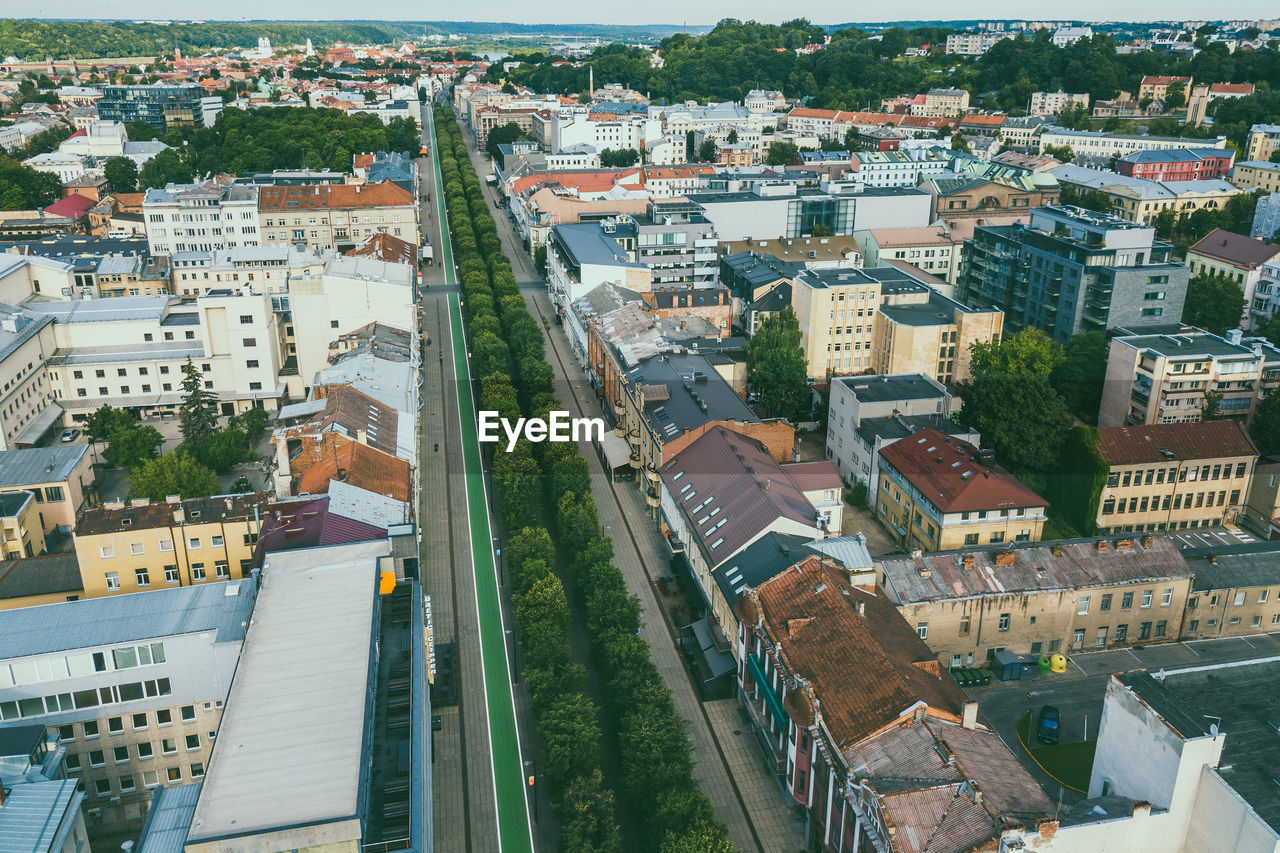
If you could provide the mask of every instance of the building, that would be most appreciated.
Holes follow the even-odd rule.
[[[1254,329],[1267,322],[1272,313],[1270,288],[1259,299],[1258,289],[1266,265],[1280,263],[1280,246],[1216,228],[1187,249],[1186,261],[1193,274],[1222,276],[1239,284],[1244,294],[1245,306],[1239,327],[1246,330]]]
[[[615,221],[554,225],[547,242],[547,277],[553,301],[562,314],[568,310],[567,306],[602,284],[609,283],[627,290],[642,292],[651,290],[653,273],[648,266],[632,259],[616,238],[619,224]],[[629,226],[624,223],[623,230],[628,232]]]
[[[950,416],[959,409],[959,402],[944,385],[923,374],[839,377],[831,382],[826,449],[826,456],[834,463],[839,474],[849,483],[858,482],[868,487],[879,479],[879,449],[925,428],[931,428],[978,446],[980,439],[978,432],[955,425]]]
[[[883,557],[875,562],[884,595],[926,642],[944,666],[990,666],[998,654],[1047,655],[1177,639],[1193,573],[1181,556],[1177,541],[1163,536],[1114,540],[1096,539],[1018,545]]]
[[[162,189],[147,189],[143,201],[143,214],[145,218],[149,252],[154,255],[169,255],[191,251],[207,251],[245,246],[257,246],[264,240],[259,228],[258,205],[258,187],[251,185],[239,185],[220,180],[211,180],[204,183],[184,185],[171,184]]]
[[[1051,38],[1052,43],[1057,47],[1062,48],[1082,39],[1092,38],[1093,32],[1091,28],[1087,26],[1065,26],[1057,28]]]
[[[0,392],[0,452],[33,445],[54,425],[60,413],[54,401],[54,390],[42,365],[56,347],[52,325],[48,318],[10,305],[7,299],[0,303],[0,367],[7,379],[8,388]],[[0,287],[15,287],[5,296],[15,296],[14,303],[30,296],[31,277],[13,276],[0,280]],[[10,256],[0,254],[0,270],[7,266],[6,262]],[[35,265],[21,264],[22,272],[31,272]],[[67,276],[64,272],[58,277],[65,281]]]
[[[940,221],[929,226],[918,228],[878,229],[856,232],[854,236],[865,259],[866,267],[886,266],[890,259],[900,261],[951,284],[957,283],[963,245],[952,237],[945,223]]]
[[[1260,189],[1268,193],[1280,193],[1280,163],[1275,163],[1253,160],[1236,163],[1231,172],[1230,181],[1242,189],[1251,191]]]
[[[919,184],[922,178],[940,176],[946,172],[951,158],[948,150],[941,147],[929,147],[904,150],[873,150],[856,152],[852,155],[850,165],[855,180],[866,187],[914,187]]]
[[[107,827],[113,832],[136,832],[153,788],[203,778],[255,599],[255,583],[247,582],[177,588],[150,593],[59,603],[0,612],[0,631],[7,639],[0,658],[0,671],[7,675],[0,688],[0,713],[7,728],[18,720],[43,726],[56,733],[65,754],[66,772],[79,780],[87,795],[85,817],[90,828]]]
[[[1084,109],[1089,109],[1089,93],[1067,93],[1059,89],[1057,92],[1032,92],[1028,113],[1033,116],[1056,116],[1064,110],[1068,105],[1077,105]]]
[[[1164,531],[1233,524],[1244,507],[1254,472],[1257,449],[1238,422],[1229,420],[1100,428],[1098,432],[1098,451],[1108,467],[1107,483],[1100,495],[1095,524],[1101,533]]]
[[[751,191],[687,193],[687,199],[701,207],[705,216],[713,225],[720,241],[727,242],[755,239],[799,238],[813,235],[817,226],[825,227],[831,235],[842,236],[873,227],[917,227],[929,223],[930,196],[919,190],[907,188],[869,188],[858,191],[855,185],[825,184],[826,190],[798,188],[794,183],[773,184],[760,182]]]
[[[1240,516],[1243,525],[1267,540],[1280,540],[1280,456],[1265,456],[1259,458],[1255,464],[1254,475],[1244,510]]]
[[[624,214],[619,217],[611,235],[633,260],[651,269],[651,286],[657,289],[683,284],[705,286],[715,282],[717,273],[717,238],[714,228],[698,207],[687,202],[670,200],[651,203],[644,214]],[[603,227],[606,234],[610,233],[607,224]]]
[[[1128,177],[1110,172],[1067,164],[1055,168],[1052,173],[1062,185],[1072,187],[1081,192],[1093,190],[1108,196],[1113,204],[1110,212],[1130,221],[1143,224],[1153,224],[1160,213],[1167,211],[1182,216],[1201,209],[1220,211],[1233,196],[1240,194],[1241,190],[1225,180],[1184,180],[1165,182]]]
[[[952,158],[950,169],[940,177],[924,177],[919,186],[931,196],[931,215],[934,219],[958,217],[984,217],[1006,215],[1008,211],[1025,214],[1033,207],[1058,204],[1060,190],[1056,177],[1050,172],[1011,167],[999,162],[986,162],[968,157]]]
[[[960,115],[968,110],[970,98],[967,90],[952,88],[934,88],[927,91],[922,99],[918,97],[914,99],[910,107],[910,115],[932,117],[948,117]]]
[[[976,33],[965,32],[947,36],[945,50],[946,54],[955,54],[974,57],[982,55],[1000,41],[1014,37],[1013,33],[1003,33],[986,32]]]
[[[1280,625],[1280,566],[1275,541],[1190,550],[1183,554],[1194,573],[1191,595],[1187,600],[1181,635],[1183,639],[1204,639],[1216,637],[1243,636],[1276,631]]]
[[[1155,239],[1155,228],[1070,206],[1035,208],[1027,225],[978,226],[967,241],[958,290],[960,300],[970,305],[989,305],[1003,310],[1010,329],[1038,328],[1062,343],[1083,332],[1168,324],[1180,317],[1191,272],[1173,260],[1173,246]]]
[[[126,506],[122,501],[86,511],[77,523],[74,538],[85,596],[92,597],[247,578],[254,564],[254,553],[268,496],[266,492],[158,502],[137,499]]]
[[[1233,149],[1207,148],[1203,149],[1169,149],[1132,152],[1121,157],[1116,164],[1116,170],[1123,176],[1163,182],[1197,180],[1213,180],[1226,178],[1231,171],[1235,153]]]
[[[1211,85],[1202,84],[1191,87],[1187,100],[1187,124],[1203,125],[1210,105],[1219,100],[1233,100],[1254,95],[1255,87],[1249,83],[1216,83]]]
[[[102,96],[96,103],[99,116],[104,120],[125,124],[136,121],[146,121],[162,136],[171,128],[203,126],[202,99],[206,93],[198,84],[192,84],[110,85],[102,87]]]
[[[291,245],[266,245],[199,251],[177,252],[170,256],[168,270],[173,294],[188,298],[201,296],[214,289],[241,289],[247,286],[252,292],[279,294],[287,293],[289,282],[294,279],[315,278],[322,275],[330,253],[314,250],[300,250]]]
[[[1190,77],[1155,75],[1147,75],[1142,78],[1137,96],[1141,100],[1150,99],[1154,101],[1167,101],[1168,91],[1171,86],[1181,86],[1184,97],[1190,95],[1194,79]]]
[[[82,810],[85,794],[76,779],[66,779],[64,764],[65,753],[55,736],[51,737],[42,725],[21,725],[0,730],[0,829],[5,848],[16,853],[79,853],[90,846]]]
[[[1269,162],[1273,154],[1280,149],[1280,124],[1255,124],[1250,128],[1244,160]]]
[[[1069,147],[1077,157],[1084,156],[1105,159],[1115,156],[1122,156],[1136,151],[1170,149],[1200,149],[1208,147],[1225,148],[1227,141],[1225,135],[1212,139],[1201,139],[1186,137],[1163,137],[1135,134],[1118,134],[1101,131],[1073,130],[1056,126],[1045,126],[1040,131],[1037,153],[1043,153],[1046,146]],[[1245,159],[1259,159],[1251,156]]]
[[[418,246],[420,241],[416,195],[388,180],[379,183],[305,186],[262,186],[257,199],[263,243],[303,244],[312,249],[334,249],[341,252],[350,251],[375,233],[387,233]]]
[[[1253,414],[1260,396],[1280,385],[1280,351],[1260,339],[1253,339],[1245,346],[1238,332],[1226,339],[1194,328],[1171,334],[1123,334],[1111,339],[1099,420],[1099,427],[1199,422],[1209,391],[1221,393],[1217,406],[1223,415],[1248,421]]]
[[[996,850],[1003,837],[1028,826],[1050,830],[1054,807],[993,731],[980,721],[976,702],[968,701],[914,630],[868,582],[869,572],[843,571],[831,561],[810,555],[790,569],[746,591],[736,607],[742,622],[737,638],[739,695],[769,764],[785,791],[804,812],[808,835],[821,850],[923,850],[925,845],[951,851]]]
[[[0,451],[0,494],[29,494],[33,496],[44,539],[59,538],[70,534],[87,499],[94,495],[95,483],[91,456],[88,445],[75,444],[48,447]]]
[[[7,560],[33,557],[45,551],[46,545],[44,530],[37,509],[35,493],[24,491],[0,493],[0,558]]]
[[[900,546],[928,551],[948,550],[969,545],[1040,541],[1048,502],[994,464],[993,454],[928,427],[906,439],[880,448],[879,473],[867,497],[877,518],[894,534]]]

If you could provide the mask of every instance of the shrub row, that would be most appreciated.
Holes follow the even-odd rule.
[[[625,798],[642,826],[641,848],[667,853],[726,853],[735,849],[724,826],[715,819],[712,804],[693,779],[693,760],[684,722],[652,660],[642,634],[641,607],[613,561],[612,542],[602,535],[587,463],[574,443],[543,443],[534,448],[523,440],[512,453],[494,453],[493,468],[499,515],[510,536],[506,549],[517,618],[525,645],[525,673],[544,746],[548,782],[560,799],[563,850],[617,850],[611,793],[602,787],[599,776],[600,733],[593,704],[583,691],[584,670],[570,661],[567,642],[568,608],[562,585],[552,570],[557,545],[566,556],[606,701],[604,710],[617,739]],[[482,408],[542,418],[561,406],[552,390],[553,373],[545,357],[543,332],[524,304],[451,111],[438,108],[436,119],[442,172],[466,306],[474,375],[480,375]],[[553,508],[553,532],[539,525],[544,500]]]

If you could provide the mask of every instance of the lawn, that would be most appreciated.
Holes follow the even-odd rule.
[[[1047,774],[1060,783],[1080,793],[1087,793],[1097,741],[1091,740],[1057,744],[1032,746],[1031,725],[1031,712],[1027,711],[1019,720],[1016,728],[1017,738],[1033,759]]]

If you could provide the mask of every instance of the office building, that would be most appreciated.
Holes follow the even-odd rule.
[[[109,85],[102,87],[102,96],[96,104],[99,116],[104,120],[126,123],[138,121],[148,122],[161,137],[173,128],[204,126],[202,102],[205,92],[198,84],[187,84]]]
[[[1162,325],[1174,322],[1181,316],[1190,272],[1172,259],[1173,246],[1156,240],[1154,228],[1078,208],[1062,206],[1034,209],[1029,224],[975,227],[973,237],[966,241],[958,298],[967,304],[1002,308],[1011,331],[1036,327],[1062,343],[1083,332]]]
[[[186,185],[169,184],[163,189],[147,189],[143,199],[143,214],[145,218],[149,252],[154,255],[170,255],[183,252],[207,252],[212,250],[259,245],[263,238],[259,231],[258,212],[258,190],[256,186],[231,183],[225,180],[214,179],[203,183]]]
[[[751,191],[687,193],[688,200],[701,207],[705,216],[713,225],[719,240],[727,242],[754,239],[796,238],[814,235],[815,227],[822,226],[833,236],[843,236],[874,227],[886,228],[923,226],[929,223],[930,196],[913,188],[869,188],[858,191],[856,185],[824,183],[820,189],[800,189],[793,183],[770,183],[758,182]]]
[[[1253,125],[1250,129],[1247,142],[1246,154],[1242,159],[1249,161],[1258,161],[1269,162],[1273,153],[1280,149],[1280,124],[1260,124]]]
[[[1240,194],[1242,190],[1223,179],[1209,179],[1161,181],[1131,177],[1102,169],[1093,169],[1066,163],[1053,169],[1052,174],[1061,185],[1073,187],[1078,192],[1096,191],[1111,200],[1111,213],[1135,223],[1153,224],[1161,212],[1171,211],[1183,216],[1198,210],[1220,210],[1233,197]]]

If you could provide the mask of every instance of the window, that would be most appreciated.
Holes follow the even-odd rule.
[[[159,550],[162,552],[172,552],[174,547],[172,540],[162,540],[159,544]]]
[[[999,631],[1008,631],[1010,624],[1010,613],[1002,613],[999,615],[998,628]]]
[[[1087,614],[1089,612],[1090,600],[1090,596],[1081,596],[1078,602],[1078,606],[1077,613],[1081,615]]]
[[[1113,596],[1114,595],[1109,593],[1107,594],[1103,594],[1100,599],[1100,612],[1106,612],[1110,610]]]
[[[1139,629],[1139,639],[1142,640],[1149,639],[1151,635],[1152,622],[1141,622]]]
[[[148,728],[148,718],[146,713],[139,713],[132,715],[132,726],[134,731],[144,730]]]
[[[239,320],[240,324],[244,325],[248,325],[253,323],[253,315],[240,315]]]
[[[117,572],[107,572],[105,575],[105,583],[107,591],[118,591],[120,587],[119,577]]]
[[[968,636],[970,632],[970,616],[961,616],[959,624],[959,636]]]
[[[124,730],[123,717],[112,717],[107,720],[107,726],[109,734],[121,734]]]
[[[192,563],[191,568],[192,578],[193,582],[200,581],[204,581],[206,577],[205,567],[203,563]]]
[[[84,739],[92,739],[100,736],[99,725],[96,721],[87,721],[82,724],[83,730],[83,735]]]
[[[1261,626],[1262,618],[1262,614],[1256,614],[1252,617],[1251,624],[1252,628],[1257,628]]]
[[[1168,588],[1162,592],[1161,605],[1163,607],[1167,607],[1171,606],[1173,594],[1173,588]]]
[[[211,537],[211,547],[224,547],[224,539],[221,535],[216,535]]]
[[[193,779],[198,779],[204,777],[204,770],[203,763],[192,763],[190,766],[190,774]]]
[[[1196,633],[1198,630],[1199,620],[1190,620],[1188,627],[1188,633]]]
[[[110,796],[112,792],[111,787],[111,783],[109,779],[99,779],[95,781],[95,792],[97,796],[102,797]]]
[[[339,321],[337,320],[332,320],[331,323],[331,328],[335,329],[339,328]]]
[[[135,577],[137,586],[141,587],[145,587],[150,585],[148,568],[139,568],[135,570]]]
[[[1246,592],[1242,590],[1236,592],[1233,603],[1234,606],[1242,606],[1245,602]]]
[[[168,709],[161,709],[156,712],[157,726],[167,726],[172,724],[172,712]]]
[[[101,546],[99,549],[101,558],[114,558],[114,550],[113,546]]]
[[[917,634],[922,640],[927,639],[928,629],[928,621],[922,621],[917,623]]]
[[[166,769],[167,781],[174,782],[181,781],[182,778],[181,767],[171,767]]]
[[[60,726],[58,731],[60,741],[67,742],[74,741],[75,737],[74,726],[69,724]]]
[[[1097,629],[1097,632],[1095,638],[1095,649],[1101,649],[1105,648],[1106,644],[1108,629],[1105,625]]]
[[[162,742],[162,753],[165,755],[172,755],[177,753],[176,741],[173,739],[164,739]]]
[[[978,534],[974,533],[972,534],[966,534],[964,542],[965,545],[974,545],[978,544]]]
[[[230,578],[228,564],[227,562],[220,561],[215,563],[215,574],[218,579],[226,580]]]
[[[129,759],[128,746],[118,746],[113,748],[113,759],[116,764],[127,763]]]
[[[75,773],[81,771],[81,758],[79,754],[71,753],[67,753],[65,760],[65,766],[67,771]]]
[[[120,776],[118,780],[119,787],[122,793],[132,792],[136,789],[134,777],[131,775]]]
[[[186,750],[198,750],[200,747],[200,739],[198,734],[188,734],[185,738]]]
[[[105,754],[102,750],[93,750],[88,753],[89,763],[91,767],[102,767],[106,765]]]
[[[180,716],[182,721],[187,722],[194,721],[196,717],[194,705],[188,705],[186,706],[182,706],[180,710]]]
[[[1115,640],[1117,643],[1126,641],[1128,624],[1121,624],[1116,627]]]
[[[142,774],[144,787],[149,788],[159,787],[160,785],[157,771],[149,770],[144,770]]]
[[[201,547],[201,540],[197,537],[188,537],[188,550],[199,550]]]
[[[145,554],[145,547],[143,543],[130,543],[130,551],[131,555],[141,555]]]
[[[1167,624],[1167,620],[1161,620],[1156,622],[1155,635],[1154,635],[1156,639],[1164,638],[1166,634]]]
[[[1142,592],[1141,608],[1151,608],[1153,597],[1153,590],[1146,590]]]
[[[1267,602],[1269,597],[1269,590],[1264,589],[1260,591],[1257,601],[1258,604],[1263,604]]]
[[[178,567],[175,565],[168,565],[164,567],[165,581],[166,584],[176,584],[180,582]]]
[[[255,359],[246,360],[246,369],[255,369],[259,367],[259,360]]]
[[[154,748],[152,743],[148,741],[137,743],[137,753],[139,760],[146,760],[152,758],[154,754]]]

